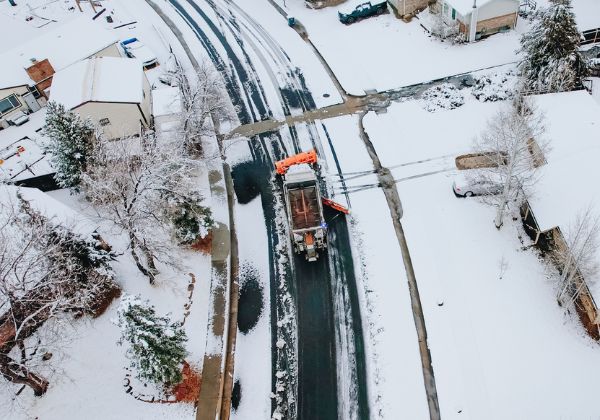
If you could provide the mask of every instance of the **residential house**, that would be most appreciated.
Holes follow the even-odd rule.
[[[67,67],[83,59],[91,57],[107,56],[120,57],[121,53],[118,47],[116,34],[108,31],[99,23],[83,16],[74,19],[22,44],[18,45],[6,52],[0,54],[0,61],[2,68],[0,75],[0,128],[7,128],[11,115],[21,111],[27,113],[36,111],[45,104],[54,73]]]
[[[442,14],[444,19],[449,25],[458,24],[458,28],[460,33],[464,34],[466,40],[472,42],[484,36],[515,28],[517,22],[520,0],[438,0],[438,9]]]
[[[550,141],[550,150],[545,154],[546,164],[539,168],[541,177],[535,186],[535,192],[522,207],[521,212],[526,232],[541,249],[551,252],[556,248],[568,251],[566,236],[580,214],[592,206],[595,212],[600,212],[600,190],[597,185],[597,181],[600,177],[600,167],[597,162],[600,157],[600,105],[585,91],[541,95],[532,97],[538,112],[542,112],[545,118],[546,136]],[[600,338],[598,329],[600,322],[595,300],[600,298],[600,285],[589,285],[581,278],[583,292],[577,304],[577,310],[590,335]]]
[[[127,58],[103,57],[97,57],[81,61],[58,72],[54,76],[50,99],[64,105],[68,110],[72,110],[85,118],[89,118],[98,125],[103,135],[110,140],[126,136],[140,135],[141,130],[151,127],[151,87],[138,60]]]

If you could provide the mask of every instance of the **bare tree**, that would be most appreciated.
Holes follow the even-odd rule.
[[[57,342],[61,335],[41,334],[39,330],[48,320],[53,320],[56,326],[73,319],[65,313],[94,313],[94,307],[102,296],[116,288],[107,265],[110,255],[101,242],[83,238],[32,209],[27,202],[18,197],[15,201],[4,202],[0,207],[0,373],[8,381],[30,387],[36,396],[44,395],[48,386],[48,380],[35,371],[44,358],[39,349]]]
[[[430,25],[431,24],[430,30],[433,35],[443,39],[456,35],[459,33],[458,21],[451,20],[444,17],[444,6],[441,2],[436,2],[429,6]]]
[[[559,243],[555,248],[553,254],[554,259],[560,271],[557,293],[557,299],[559,303],[567,308],[571,307],[580,295],[586,285],[594,281],[600,269],[600,265],[598,253],[600,246],[600,218],[594,212],[592,206],[579,213],[575,221],[569,226],[568,231],[564,234],[565,244]]]
[[[179,87],[182,109],[180,114],[183,146],[187,152],[194,156],[202,156],[202,150],[201,140],[203,136],[214,135],[215,127],[224,122],[231,120],[233,111],[228,100],[223,83],[219,75],[210,64],[204,62],[195,70],[191,78],[178,62],[173,77]]]
[[[82,176],[83,190],[88,200],[99,209],[99,216],[111,223],[128,236],[130,252],[139,270],[154,284],[157,271],[156,260],[168,263],[174,262],[168,235],[173,233],[177,227],[173,216],[178,208],[185,208],[187,219],[205,217],[204,213],[200,214],[204,208],[198,205],[202,198],[198,192],[195,180],[198,162],[185,157],[173,144],[159,143],[153,140],[142,138],[124,138],[116,141],[99,140],[95,147],[90,170]]]
[[[518,200],[521,193],[528,195],[537,178],[537,168],[544,163],[544,156],[549,150],[548,144],[542,137],[544,133],[543,116],[532,107],[524,97],[518,96],[513,102],[511,107],[500,110],[488,123],[487,128],[475,142],[475,151],[484,161],[481,168],[471,174],[472,182],[481,182],[491,185],[500,185],[500,194],[487,196],[484,200],[498,207],[494,222],[498,230],[503,224],[505,211],[510,202]]]

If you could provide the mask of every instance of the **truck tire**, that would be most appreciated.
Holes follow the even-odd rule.
[[[385,11],[385,9],[383,8],[379,8],[376,13],[378,14],[376,15],[380,15],[384,13]]]
[[[347,24],[351,24],[355,22],[355,18],[353,17],[348,17],[346,21]]]

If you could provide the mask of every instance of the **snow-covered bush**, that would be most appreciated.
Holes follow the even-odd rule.
[[[429,6],[426,10],[419,14],[419,18],[421,21],[423,26],[433,35],[441,39],[454,38],[459,32],[459,28],[458,21],[447,19],[444,18],[443,13],[442,6],[435,2],[433,5]]]
[[[461,92],[454,86],[448,83],[444,83],[442,84],[436,85],[426,90],[422,95],[423,106],[427,111],[432,112],[444,109],[449,110],[457,108],[464,104],[464,98]]]
[[[131,361],[131,366],[136,370],[138,379],[150,381],[163,386],[171,386],[182,381],[181,365],[187,353],[185,346],[187,336],[180,323],[172,322],[168,316],[160,316],[156,314],[154,307],[150,305],[148,301],[142,301],[139,296],[126,295],[122,298],[118,313],[117,325],[121,328],[122,335],[119,344],[127,343],[127,355]]]
[[[44,133],[50,140],[46,150],[50,153],[51,163],[56,172],[55,178],[59,186],[65,188],[77,188],[80,182],[81,173],[86,170],[88,158],[92,147],[94,127],[90,120],[81,118],[78,114],[65,110],[64,105],[49,101],[47,108]]]
[[[492,102],[509,99],[513,97],[517,81],[517,78],[511,70],[507,72],[498,72],[481,75],[476,77],[475,83],[472,89],[473,96],[483,102]]]
[[[534,22],[529,31],[523,34],[520,41],[523,57],[519,64],[519,71],[524,80],[526,89],[535,92],[552,92],[573,90],[581,85],[588,72],[585,61],[579,48],[580,36],[572,9],[570,0],[550,0],[550,7],[537,11],[534,17]]]
[[[188,197],[174,196],[168,200],[169,204],[167,209],[168,215],[173,225],[174,236],[179,243],[183,245],[187,245],[192,244],[198,240],[206,237],[214,225],[211,209],[201,205],[202,198],[198,193]]]

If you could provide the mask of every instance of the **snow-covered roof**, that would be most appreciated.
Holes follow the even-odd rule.
[[[32,65],[32,58],[40,61],[45,59],[49,60],[55,71],[63,69],[78,61],[89,57],[119,40],[116,34],[107,30],[98,23],[85,16],[81,16],[46,32],[39,36],[19,45],[0,55],[0,63],[2,63],[2,70],[0,74],[0,88],[30,84],[31,80],[25,70]]]
[[[597,185],[597,181],[600,177],[600,166],[597,162],[600,158],[600,105],[585,91],[540,95],[533,98],[539,112],[543,112],[545,118],[546,136],[549,140],[551,149],[546,155],[547,164],[540,169],[540,180],[535,186],[535,192],[529,201],[541,232],[559,226],[563,232],[575,221],[578,214],[595,204],[596,211],[600,211],[600,189]]]
[[[471,13],[473,6],[474,0],[445,0],[448,4],[452,6],[456,11],[464,17],[470,13]],[[476,6],[479,8],[489,3],[498,0],[476,0]],[[515,1],[518,5],[518,0],[512,0]]]
[[[20,20],[14,17],[4,13],[0,13],[0,26],[5,33],[11,34],[11,37],[0,37],[0,51],[7,51],[14,46],[14,39],[28,39],[37,35],[36,28],[29,25],[24,20]]]
[[[179,89],[176,87],[167,87],[163,88],[152,90],[153,102],[153,114],[155,117],[176,114],[181,112],[181,105],[179,93]]]
[[[58,72],[54,76],[50,96],[50,100],[61,103],[68,109],[72,109],[86,102],[141,103],[143,99],[143,80],[144,74],[140,63],[137,59],[109,57],[96,57],[87,60],[81,61]]]
[[[87,238],[91,237],[96,230],[96,226],[85,216],[38,189],[34,188],[19,187],[11,185],[0,184],[0,202],[8,205],[17,203],[17,194],[19,194],[23,200],[27,201],[31,206],[35,210],[58,225],[65,226],[74,232]]]

